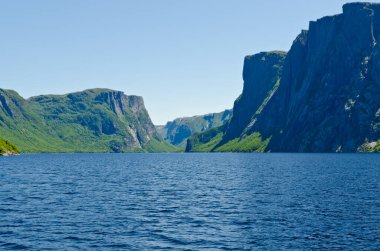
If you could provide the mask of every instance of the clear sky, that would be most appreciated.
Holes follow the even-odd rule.
[[[328,15],[341,13],[342,0],[158,0],[0,0],[0,88],[13,89],[25,97],[41,94],[60,94],[98,87],[103,87],[120,90],[129,95],[142,95],[154,124],[162,124],[177,117],[188,116],[221,111],[227,108],[232,108],[233,102],[242,90],[242,69],[244,56],[266,50],[288,50],[301,29],[307,29],[309,21]]]

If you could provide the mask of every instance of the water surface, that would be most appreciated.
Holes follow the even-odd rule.
[[[380,249],[380,155],[370,154],[38,154],[0,158],[0,249],[61,250],[169,250],[241,250],[332,249],[371,250]]]

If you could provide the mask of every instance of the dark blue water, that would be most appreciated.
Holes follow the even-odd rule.
[[[380,155],[359,154],[140,154],[42,154],[0,158],[0,249],[63,250],[150,250],[154,249],[197,250],[250,250],[323,249],[380,250]]]

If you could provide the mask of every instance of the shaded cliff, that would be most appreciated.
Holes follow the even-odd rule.
[[[283,75],[280,87],[261,115],[257,122],[248,130],[252,132],[259,131],[265,138],[271,137],[267,150],[273,151],[298,152],[354,152],[360,150],[361,146],[368,142],[376,142],[380,137],[380,58],[378,42],[380,38],[380,5],[367,3],[351,3],[343,6],[343,14],[323,18],[314,22],[310,22],[309,31],[303,31],[295,41],[284,63]]]
[[[286,52],[276,51],[271,52],[263,52],[250,56],[245,57],[243,69],[243,78],[244,82],[243,91],[239,98],[235,102],[233,108],[233,115],[231,120],[227,127],[223,139],[223,143],[240,136],[241,134],[251,121],[254,115],[263,104],[266,98],[269,100],[278,87],[281,76],[283,63],[286,56]]]
[[[204,115],[189,117],[178,118],[172,121],[167,122],[166,126],[157,126],[157,130],[166,141],[172,144],[180,147],[184,149],[186,145],[186,141],[192,134],[200,132],[216,127],[218,127],[227,123],[231,117],[232,113],[232,110],[226,110],[219,113],[212,113]]]
[[[215,151],[263,151],[286,152],[341,152],[374,151],[379,150],[380,123],[380,4],[362,3],[351,3],[343,6],[343,13],[338,15],[325,17],[310,23],[308,31],[304,30],[295,40],[283,63],[282,73],[276,90],[271,94],[271,98],[261,103],[260,108],[239,105],[239,100],[235,103],[234,110],[229,129],[224,130],[221,141],[210,150]],[[256,98],[253,93],[260,93],[262,86],[256,78],[250,93],[244,85],[242,97],[247,95],[247,100]],[[260,70],[258,79],[268,79],[270,75],[267,71]],[[191,141],[197,142],[193,139],[189,141],[188,150],[192,149]],[[246,147],[250,144],[254,147]]]
[[[144,106],[143,99],[137,96],[127,96],[123,92],[104,89],[93,89],[85,91],[63,95],[42,95],[25,100],[14,91],[0,90],[0,136],[5,136],[17,145],[22,151],[31,152],[118,152],[141,151],[164,151],[174,149],[169,144],[165,143],[157,132]]]
[[[187,142],[186,151],[254,151],[259,149],[263,149],[262,144],[256,144],[257,139],[248,138],[243,141],[240,140],[241,136],[244,135],[246,128],[248,128],[252,120],[260,113],[276,91],[278,87],[281,76],[283,63],[287,53],[280,51],[273,51],[271,52],[263,52],[250,56],[246,56],[244,61],[243,74],[244,85],[242,94],[237,99],[234,103],[232,118],[226,125],[218,128],[193,135]]]

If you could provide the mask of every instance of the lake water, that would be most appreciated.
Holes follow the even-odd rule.
[[[37,154],[0,158],[0,249],[63,250],[211,250],[247,250],[342,249],[357,250],[361,249],[380,250],[380,155],[370,154]]]

